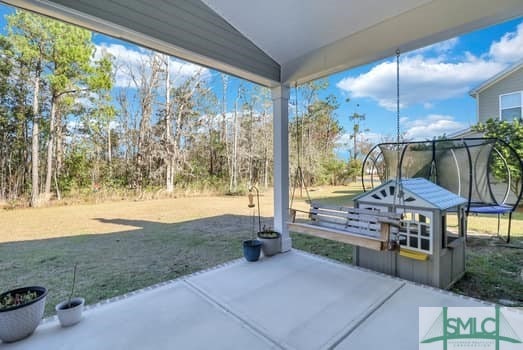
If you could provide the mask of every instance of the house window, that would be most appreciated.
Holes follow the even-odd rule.
[[[515,119],[522,119],[523,92],[521,91],[518,92],[510,93],[508,94],[500,95],[500,120],[511,122]]]

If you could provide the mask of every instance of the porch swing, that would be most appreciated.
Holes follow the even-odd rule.
[[[397,233],[401,225],[401,214],[397,214],[395,210],[395,202],[402,197],[401,183],[400,179],[396,177],[396,186],[398,190],[394,195],[393,212],[382,212],[373,209],[355,208],[343,206],[330,206],[312,202],[304,179],[300,161],[300,150],[302,131],[299,123],[297,83],[295,91],[296,125],[297,164],[289,210],[291,221],[287,223],[289,231],[345,243],[378,251],[389,250],[394,250],[398,248]],[[300,210],[293,207],[295,192],[298,185],[306,190],[307,198],[306,203],[311,204],[308,211]],[[397,141],[399,146],[400,132],[399,99],[399,49],[396,53],[397,65]],[[295,222],[298,211],[308,215],[309,222]],[[399,157],[399,147],[398,148],[398,159]]]

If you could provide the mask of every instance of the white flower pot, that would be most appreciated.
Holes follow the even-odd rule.
[[[68,327],[76,324],[81,321],[85,300],[82,298],[72,298],[71,301],[72,307],[68,307],[70,301],[64,301],[56,305],[55,309],[60,323],[62,327]]]
[[[42,319],[44,312],[47,293],[47,289],[42,287],[26,287],[13,290],[2,294],[3,295],[9,293],[13,294],[18,293],[22,293],[30,290],[38,293],[38,297],[29,303],[0,311],[0,339],[4,342],[14,342],[25,338],[32,334]]]
[[[269,237],[271,238],[264,237],[264,232],[259,232],[258,234],[258,238],[262,243],[262,251],[265,257],[266,256],[271,256],[277,254],[281,252],[281,234],[280,234],[276,232],[273,233],[277,235],[274,237]]]

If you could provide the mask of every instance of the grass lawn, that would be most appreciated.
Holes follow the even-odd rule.
[[[0,210],[0,287],[2,291],[24,285],[43,285],[49,288],[46,316],[53,314],[54,304],[67,297],[70,286],[73,264],[78,263],[77,295],[85,296],[87,303],[92,303],[219,264],[242,256],[241,240],[249,238],[252,228],[251,211],[247,206],[247,198],[225,196],[181,198],[141,201],[126,201],[32,209]],[[473,238],[469,244],[466,276],[455,286],[454,291],[492,301],[507,299],[523,304],[523,279],[520,275],[523,264],[523,249],[510,248],[497,245],[498,241],[487,236]],[[294,247],[347,263],[351,262],[351,246],[321,239],[293,234]],[[311,196],[315,200],[346,205],[361,188],[339,186],[335,187],[312,189]],[[469,223],[470,229],[480,231],[496,231],[495,217],[472,217]],[[261,210],[264,222],[269,225],[272,212],[272,194],[270,190],[261,197]],[[514,245],[523,248],[523,217],[517,216],[513,222]],[[295,199],[295,206],[307,209],[303,199]]]
[[[247,206],[247,198],[233,197],[197,197],[133,202],[129,201],[106,203],[95,205],[80,205],[7,211],[0,211],[0,289],[4,291],[14,287],[26,285],[45,285],[49,290],[46,315],[54,314],[54,305],[67,296],[70,289],[73,265],[78,262],[77,294],[85,297],[87,303],[92,303],[213,266],[242,256],[241,241],[250,237],[251,227],[251,212]],[[272,201],[262,210],[262,215],[269,214],[268,208]]]

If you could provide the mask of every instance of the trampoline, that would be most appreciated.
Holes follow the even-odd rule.
[[[498,215],[497,234],[507,242],[511,241],[510,237],[512,214],[518,207],[522,195],[523,163],[515,150],[507,143],[502,140],[494,138],[464,138],[462,139],[447,139],[415,142],[383,143],[374,146],[364,159],[362,170],[362,182],[364,191],[370,190],[384,181],[395,178],[413,178],[420,177],[425,178],[468,200],[466,211],[467,215],[476,214]],[[500,234],[500,217],[508,214],[508,228],[505,236]],[[365,180],[365,173],[370,179],[370,187]]]

